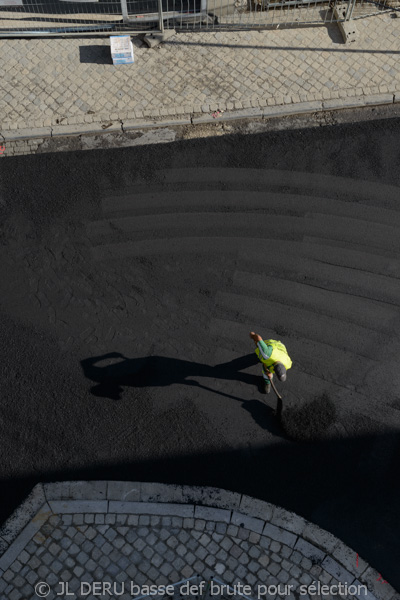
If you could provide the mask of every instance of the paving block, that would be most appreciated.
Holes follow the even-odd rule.
[[[342,583],[346,583],[349,585],[354,582],[355,576],[348,571],[341,565],[330,556],[326,556],[321,565],[323,569]]]
[[[160,502],[162,503],[173,502],[177,503],[182,502],[182,486],[178,485],[173,485],[158,483],[141,483],[141,502]]]
[[[256,533],[261,533],[265,525],[265,521],[264,520],[242,514],[242,513],[234,511],[231,517],[231,523],[240,527],[247,529]]]
[[[43,484],[45,496],[48,501],[53,500],[81,500],[99,500],[106,499],[107,483],[106,481],[67,481],[65,482],[59,482]]]
[[[3,130],[1,133],[2,139],[6,142],[10,141],[27,139],[34,138],[46,138],[51,137],[52,133],[52,129],[49,127],[41,127],[39,128],[23,128],[15,130]]]
[[[303,518],[299,516],[294,513],[287,511],[280,507],[276,507],[274,511],[273,518],[271,519],[271,523],[286,530],[301,536],[307,524],[307,522]]]
[[[86,500],[69,500],[61,501],[49,501],[50,507],[54,513],[59,514],[89,513],[108,513],[108,502],[105,500],[92,500],[94,501]]]
[[[195,506],[194,517],[199,519],[203,519],[207,521],[224,522],[229,524],[231,516],[231,511],[225,509],[215,508],[213,507]]]
[[[141,121],[137,119],[131,120],[124,120],[122,126],[123,131],[126,131],[151,127],[167,127],[176,126],[191,125],[191,120],[189,116],[185,118],[168,119],[149,121]]]
[[[267,502],[258,499],[243,495],[241,499],[240,506],[240,511],[245,514],[254,517],[261,519],[265,521],[271,521],[275,507]]]
[[[107,487],[107,500],[132,501],[140,501],[141,483],[139,482],[113,481],[109,481]]]
[[[313,562],[317,564],[321,564],[324,559],[326,555],[326,552],[318,548],[300,537],[295,544],[294,549],[299,552],[305,557]]]
[[[187,517],[194,517],[194,506],[182,504],[177,504],[142,502],[127,502],[109,501],[109,512],[112,513],[137,514],[174,516]]]
[[[358,555],[358,566],[357,563],[357,553],[343,543],[339,540],[337,540],[337,543],[333,549],[327,547],[329,554],[341,564],[350,572],[358,577],[364,573],[368,567],[368,563],[360,557]]]
[[[210,506],[220,508],[232,509],[239,508],[241,497],[240,493],[232,492],[218,488],[208,487],[184,486],[182,488],[182,494],[183,502]]]
[[[364,96],[366,106],[367,105],[376,105],[393,104],[394,100],[394,94],[392,93],[381,93],[383,94],[378,94],[368,95]]]
[[[301,537],[308,541],[317,546],[328,553],[331,554],[335,548],[340,542],[340,540],[330,533],[324,530],[320,529],[317,525],[307,522],[307,523],[301,535]]]
[[[230,111],[221,113],[218,117],[212,117],[211,111],[207,110],[206,114],[197,117],[193,117],[192,122],[194,124],[202,124],[223,121],[237,120],[247,118],[251,118],[262,117],[264,109],[260,108],[250,108],[237,111]]]
[[[154,120],[128,119],[123,121],[123,125],[122,127],[124,132],[132,130],[138,130],[157,127],[160,121]]]
[[[268,118],[281,117],[296,114],[305,114],[310,113],[317,112],[322,110],[322,102],[318,101],[308,101],[310,102],[291,103],[287,105],[279,106],[275,106],[267,107],[263,109],[263,117]]]
[[[296,545],[297,535],[270,523],[267,523],[264,528],[262,532],[263,535],[268,537],[274,540],[282,543],[292,548]]]
[[[365,96],[359,96],[361,97],[354,96],[356,97],[350,97],[334,99],[323,101],[322,104],[324,110],[348,109],[349,108],[357,108],[365,106]]]

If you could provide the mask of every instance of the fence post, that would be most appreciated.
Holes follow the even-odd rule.
[[[128,11],[127,6],[127,0],[120,0],[121,4],[121,9],[123,20],[123,21],[125,24],[129,23]]]
[[[348,6],[346,12],[345,18],[345,22],[351,20],[356,0],[348,0]]]
[[[159,28],[161,33],[163,34],[164,32],[163,13],[162,2],[162,0],[158,0],[158,4],[159,20]]]

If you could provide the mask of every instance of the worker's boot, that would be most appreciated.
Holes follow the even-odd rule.
[[[269,394],[271,390],[271,383],[269,381],[265,380],[264,379],[263,385],[263,389],[265,394]]]

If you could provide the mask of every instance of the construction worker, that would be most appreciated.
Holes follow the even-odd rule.
[[[287,352],[286,348],[282,342],[270,339],[264,341],[262,337],[254,332],[250,332],[250,337],[254,342],[256,346],[255,352],[263,366],[262,374],[264,382],[263,393],[270,393],[271,389],[271,381],[273,377],[274,372],[280,381],[285,381],[287,369],[291,369],[292,362]]]

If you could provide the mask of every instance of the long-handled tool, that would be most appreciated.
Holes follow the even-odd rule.
[[[282,399],[282,398],[277,389],[272,379],[269,379],[270,382],[275,393],[277,397],[277,407],[275,413],[276,418],[280,418],[282,411],[283,406]]]
[[[282,398],[277,389],[274,383],[272,382],[274,381],[270,379],[270,382],[274,391],[276,395],[279,400],[282,400]]]
[[[275,413],[275,416],[279,419],[280,419],[282,412],[283,407],[282,398],[275,386],[275,385],[271,379],[271,384],[275,393],[277,397],[277,405]]]

